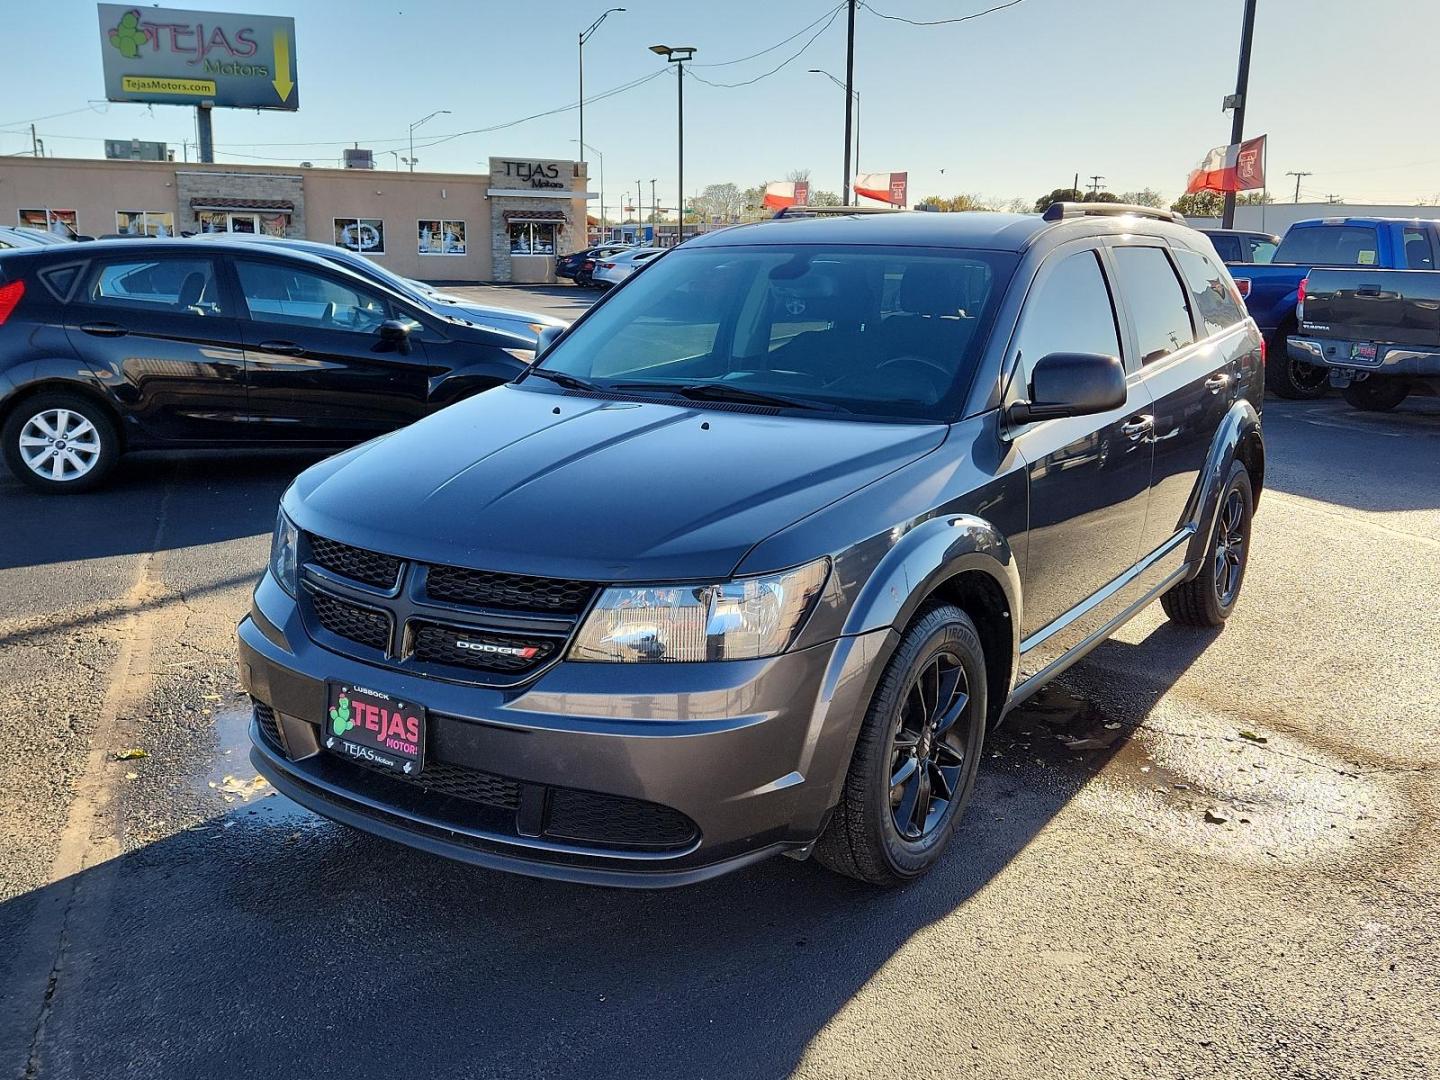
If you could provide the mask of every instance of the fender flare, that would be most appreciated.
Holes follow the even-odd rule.
[[[1198,484],[1194,512],[1189,518],[1196,523],[1196,529],[1189,542],[1186,559],[1199,571],[1219,508],[1219,497],[1232,463],[1236,460],[1243,442],[1253,436],[1261,439],[1263,465],[1263,439],[1259,414],[1251,402],[1243,397],[1231,406],[1216,432]],[[1258,504],[1260,490],[1257,485],[1254,495]]]

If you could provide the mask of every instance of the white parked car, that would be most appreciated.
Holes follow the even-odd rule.
[[[11,248],[25,248],[72,242],[69,238],[42,230],[23,226],[0,226],[0,249]]]
[[[598,261],[593,272],[593,280],[604,289],[620,283],[641,269],[666,249],[658,248],[633,248],[617,253],[602,261]]]

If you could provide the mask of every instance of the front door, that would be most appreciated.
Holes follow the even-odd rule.
[[[242,323],[255,436],[266,441],[357,442],[415,421],[428,411],[428,371],[422,334],[414,334],[408,354],[379,336],[379,325],[396,314],[393,301],[377,291],[373,293],[347,275],[342,277],[294,260],[258,255],[231,259],[248,317]]]
[[[66,331],[73,348],[90,369],[107,379],[147,437],[163,440],[229,441],[246,438],[247,398],[240,331],[231,296],[223,291],[213,256],[180,254],[170,250],[152,255],[105,256],[102,242],[75,297],[66,307]]]
[[[1118,585],[1107,606],[1098,596],[1134,566],[1139,552],[1151,469],[1150,398],[1137,376],[1131,373],[1127,404],[1104,414],[1026,424],[1013,432],[1014,446],[1026,463],[1029,491],[1029,526],[1025,543],[1026,581],[1022,622],[1022,675],[1037,673],[1094,629],[1101,616],[1123,600],[1126,591]],[[1010,399],[1029,398],[1029,372],[1040,357],[1059,352],[1084,352],[1123,357],[1114,304],[1096,248],[1081,244],[1061,246],[1043,265],[1030,292],[1010,357],[1015,366]]]

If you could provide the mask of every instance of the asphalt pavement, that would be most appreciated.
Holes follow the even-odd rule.
[[[1157,608],[1144,613],[993,736],[963,834],[937,872],[903,891],[879,892],[783,857],[704,885],[652,895],[533,881],[453,864],[325,823],[265,788],[245,757],[246,708],[234,676],[232,631],[265,560],[277,497],[313,456],[273,454],[127,458],[105,491],[71,498],[39,497],[0,475],[0,1018],[0,1077],[374,1077],[1195,1077],[1422,1078],[1440,1074],[1440,399],[1416,399],[1389,416],[1358,415],[1338,401],[1267,404],[1269,467],[1244,594],[1233,620],[1219,633],[1170,628]],[[570,303],[570,296],[504,289],[493,301],[515,307]]]

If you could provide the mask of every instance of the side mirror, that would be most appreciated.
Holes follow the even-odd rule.
[[[1128,398],[1124,367],[1117,357],[1099,354],[1077,353],[1051,353],[1037,361],[1031,377],[1031,401],[1014,402],[1007,411],[1007,418],[1013,423],[1020,424],[1051,419],[1093,415],[1122,407]]]
[[[567,327],[561,326],[547,326],[538,333],[535,356],[537,360],[545,353],[564,332]]]
[[[382,342],[397,349],[402,354],[408,355],[411,350],[410,336],[415,330],[420,329],[420,324],[413,320],[406,318],[388,319],[380,325],[377,332]]]

